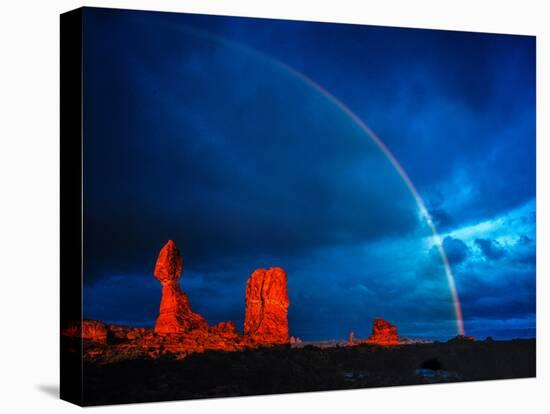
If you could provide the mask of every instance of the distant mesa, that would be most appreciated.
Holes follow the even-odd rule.
[[[259,344],[280,344],[289,343],[288,312],[288,308],[290,303],[287,288],[287,277],[285,271],[279,267],[267,269],[258,269],[254,271],[248,280],[246,286],[244,333],[245,337]]]
[[[453,338],[450,339],[446,342],[451,343],[467,343],[474,342],[475,340],[474,336],[473,336],[458,335]]]
[[[154,274],[162,285],[162,296],[159,315],[156,322],[155,328],[155,332],[160,334],[177,333],[184,333],[194,329],[207,329],[208,325],[205,319],[199,314],[192,311],[187,296],[181,290],[178,280],[181,276],[183,265],[181,254],[173,241],[169,240],[160,251],[155,267]]]
[[[372,334],[368,338],[366,342],[370,344],[381,345],[387,346],[388,345],[399,345],[399,339],[396,326],[395,326],[381,318],[376,318],[373,323]]]

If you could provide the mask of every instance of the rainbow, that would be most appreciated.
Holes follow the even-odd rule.
[[[327,99],[347,115],[378,147],[394,167],[408,188],[414,198],[419,210],[421,217],[423,217],[431,230],[434,244],[437,248],[443,262],[447,280],[452,297],[456,322],[457,334],[464,335],[464,325],[461,305],[453,273],[446,253],[444,249],[441,237],[438,232],[431,216],[421,196],[410,178],[402,166],[393,154],[385,144],[366,123],[361,120],[351,109],[330,92],[309,77],[280,61],[275,59],[270,56],[256,50],[243,45],[188,26],[173,25],[178,30],[186,31],[195,35],[213,40],[268,62],[304,82]]]
[[[364,122],[348,107],[331,93],[310,78],[281,62],[269,58],[271,61],[300,79],[322,94],[341,110],[357,125],[362,129],[365,133],[378,147],[384,154],[394,167],[403,180],[413,196],[419,209],[421,215],[426,221],[431,230],[433,238],[434,244],[437,248],[443,262],[447,279],[453,300],[458,335],[464,335],[464,327],[462,311],[459,297],[453,273],[446,253],[443,246],[442,240],[437,230],[433,220],[422,198],[409,176],[393,154],[385,144],[374,132],[368,125]]]

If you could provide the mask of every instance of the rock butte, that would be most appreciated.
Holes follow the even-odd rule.
[[[381,345],[399,345],[399,339],[396,326],[393,325],[381,318],[376,318],[373,324],[372,333],[369,337],[365,342],[370,344]]]
[[[282,268],[276,267],[269,269],[258,269],[254,271],[248,280],[246,286],[244,333],[246,337],[257,343],[264,344],[278,344],[289,343],[288,316],[289,299],[287,289],[287,279],[285,271]]]

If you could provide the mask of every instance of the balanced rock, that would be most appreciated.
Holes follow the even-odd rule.
[[[399,340],[396,326],[393,325],[381,318],[376,318],[373,324],[372,333],[367,340],[368,344],[369,343],[380,345],[395,345],[399,344]]]
[[[248,280],[246,286],[244,333],[247,338],[259,344],[280,344],[289,342],[288,317],[288,313],[289,301],[287,289],[287,279],[285,271],[281,268],[272,268],[270,269],[258,269],[254,271]]]
[[[155,332],[162,334],[173,333],[185,333],[194,329],[205,329],[209,326],[202,316],[192,311],[187,297],[180,287],[178,280],[181,275],[183,266],[181,254],[173,241],[169,240],[161,250],[156,263],[154,274],[162,285],[162,296],[159,315],[156,322],[155,328]]]

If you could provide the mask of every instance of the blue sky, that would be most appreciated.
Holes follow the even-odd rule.
[[[230,319],[242,326],[245,281],[256,267],[281,266],[287,270],[291,303],[289,317],[291,334],[307,339],[343,338],[353,329],[358,337],[368,335],[374,317],[381,316],[396,324],[401,335],[441,339],[457,334],[452,299],[440,255],[410,191],[387,158],[345,111],[293,72],[301,73],[326,89],[377,133],[409,175],[433,217],[450,260],[462,306],[466,333],[480,337],[535,337],[535,41],[534,37],[176,14],[86,9],[84,16],[84,140],[85,227],[84,316],[134,326],[153,326],[159,308],[160,286],[152,275],[156,255],[166,240],[173,239],[181,249],[185,266],[181,284],[193,307],[212,323]]]

